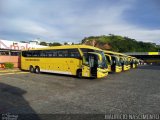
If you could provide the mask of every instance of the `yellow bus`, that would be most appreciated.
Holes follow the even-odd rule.
[[[104,51],[105,53],[106,58],[108,61],[107,61],[109,65],[108,64],[108,68],[109,72],[116,72],[117,73],[122,71],[122,66],[120,62],[120,57],[115,53],[117,52],[109,51]],[[111,62],[108,62],[109,60]]]
[[[107,54],[105,54],[106,58],[106,62],[108,67],[108,72],[112,72],[111,67],[112,63],[112,59],[111,55]]]
[[[129,70],[131,66],[130,65],[130,60],[128,56],[124,54],[120,53],[115,53],[120,57],[120,61],[122,65],[122,71],[124,71]]]
[[[22,51],[21,56],[21,69],[24,70],[28,70],[32,73],[36,73],[45,72],[54,73],[71,75],[75,75],[80,78],[81,77],[89,77],[100,78],[104,77],[108,75],[108,71],[107,67],[106,60],[104,53],[102,50],[97,48],[85,45],[66,45],[62,46],[49,47],[38,49],[26,50]]]
[[[138,66],[139,61],[136,57],[130,56],[129,56],[131,68],[137,68]]]
[[[125,71],[130,69],[130,63],[127,57],[125,56],[120,56],[119,55],[122,66],[122,70]]]

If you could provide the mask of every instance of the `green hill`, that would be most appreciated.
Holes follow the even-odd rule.
[[[134,39],[133,39],[126,37],[115,35],[109,34],[111,35],[105,36],[107,35],[98,36],[94,36],[86,37],[82,40],[82,44],[84,44],[94,46],[102,49],[115,51],[118,52],[148,52],[150,51],[155,52],[159,50],[160,50],[160,46],[159,46],[154,43],[147,42],[137,41]]]

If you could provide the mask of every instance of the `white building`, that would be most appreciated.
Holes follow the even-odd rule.
[[[45,46],[36,44],[37,42],[36,40],[35,42],[33,41],[28,43],[24,43],[15,41],[12,41],[0,39],[0,49],[4,49],[15,50],[23,50],[28,49],[43,48],[47,46]]]

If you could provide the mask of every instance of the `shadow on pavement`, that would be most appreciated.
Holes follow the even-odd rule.
[[[45,114],[37,115],[35,111],[31,108],[28,102],[24,99],[23,95],[27,93],[25,90],[9,85],[2,83],[0,83],[0,120],[2,119],[3,120],[83,120],[88,118],[88,120],[90,120],[92,117],[92,120],[96,120],[100,117],[100,118],[104,118],[104,115],[99,115],[99,116],[95,115],[91,115],[69,114]]]
[[[46,75],[44,74],[49,75],[53,76],[52,75],[58,76],[71,77],[76,77],[72,75],[61,74],[55,73],[44,72],[42,72],[40,73]]]
[[[160,65],[143,65],[145,66],[140,66],[136,69],[149,69],[156,70],[160,70]]]
[[[72,78],[76,78],[78,80],[83,80],[81,79],[88,80],[98,80],[96,78],[92,77],[85,77],[79,78],[75,75],[68,75],[64,74],[52,73],[42,72],[39,74],[46,75],[55,76],[59,77],[63,77]]]
[[[28,102],[24,99],[23,95],[27,93],[26,91],[16,87],[2,83],[0,83],[0,116],[1,114],[0,119],[9,120],[15,118],[15,120],[16,120],[17,117],[18,119],[19,120],[40,120],[40,119],[36,113],[30,106]]]

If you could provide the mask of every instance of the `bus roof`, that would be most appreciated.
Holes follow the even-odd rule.
[[[114,55],[121,57],[129,58],[134,59],[138,59],[136,57],[127,55],[125,54],[116,52],[110,51],[105,50],[105,52],[104,50],[105,54]]]
[[[121,53],[110,51],[103,51],[107,54],[111,54],[114,55],[123,56],[127,57],[128,55]]]
[[[116,55],[120,55],[121,53],[111,51],[105,50],[105,52],[104,50],[105,54]]]
[[[98,50],[102,51],[104,51],[100,49],[92,46],[84,45],[61,45],[63,46],[59,46],[47,47],[43,48],[31,49],[29,50],[44,50],[57,49],[64,49],[77,48],[85,48]],[[27,50],[21,50],[24,51],[29,51]]]

